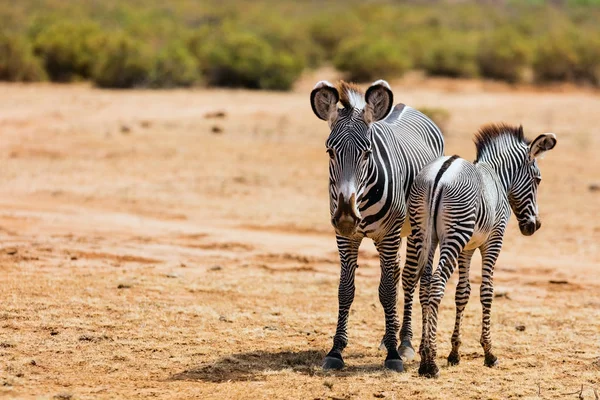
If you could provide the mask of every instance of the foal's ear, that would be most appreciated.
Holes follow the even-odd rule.
[[[371,85],[367,90],[365,95],[366,105],[364,112],[364,120],[369,124],[376,122],[386,117],[389,113],[393,104],[393,93],[389,84],[384,80],[378,80]]]
[[[319,81],[312,90],[310,98],[312,109],[317,117],[328,122],[330,126],[334,123],[338,115],[338,111],[337,104],[339,100],[339,94],[337,89],[330,83],[326,81]]]
[[[556,135],[553,133],[546,133],[540,135],[530,143],[529,148],[529,156],[530,162],[544,153],[554,148],[557,142]]]

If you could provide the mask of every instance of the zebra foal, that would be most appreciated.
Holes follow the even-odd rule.
[[[338,321],[332,348],[325,358],[323,369],[341,369],[345,365],[341,354],[348,342],[347,329],[349,311],[354,298],[355,288],[354,280],[359,247],[364,236],[373,239],[380,256],[381,276],[379,290],[379,298],[385,313],[385,334],[382,341],[388,351],[384,367],[398,371],[404,370],[400,353],[414,353],[411,348],[398,350],[397,290],[400,274],[398,255],[403,227],[407,221],[406,215],[407,211],[406,201],[412,181],[421,168],[443,154],[444,142],[439,128],[426,116],[413,108],[400,104],[393,108],[393,93],[387,81],[379,80],[371,85],[364,94],[356,85],[340,82],[337,87],[325,81],[318,82],[310,96],[312,108],[317,117],[328,122],[331,132],[325,144],[329,158],[329,190],[331,222],[335,230],[341,268],[338,295]]]
[[[557,141],[553,133],[542,134],[531,142],[525,139],[522,128],[503,124],[495,125],[483,126],[475,137],[477,156],[474,164],[456,156],[439,158],[424,168],[415,179],[409,198],[409,217],[412,228],[409,240],[415,244],[416,252],[408,253],[403,276],[407,281],[409,291],[414,292],[414,287],[420,276],[420,299],[423,312],[423,334],[420,349],[421,360],[419,374],[430,377],[439,376],[439,370],[436,364],[436,340],[438,309],[448,280],[458,263],[459,279],[455,295],[456,309],[456,319],[451,341],[452,349],[448,359],[450,366],[460,362],[459,348],[461,343],[460,330],[464,310],[470,295],[469,271],[471,258],[476,249],[480,250],[482,258],[482,279],[480,294],[483,309],[481,342],[485,355],[485,366],[495,366],[498,358],[493,354],[490,330],[491,308],[493,296],[493,270],[502,245],[504,232],[512,210],[516,215],[521,233],[526,236],[531,235],[541,227],[538,211],[537,192],[542,177],[536,160],[541,154],[554,148]],[[432,265],[435,249],[439,243],[440,257],[435,271]]]

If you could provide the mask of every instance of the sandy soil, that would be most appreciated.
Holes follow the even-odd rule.
[[[397,100],[418,107],[444,107],[452,115],[446,127],[447,150],[473,159],[472,133],[488,121],[522,123],[529,136],[555,131],[560,143],[540,162],[543,176],[539,199],[543,228],[531,238],[521,237],[513,219],[497,267],[492,331],[500,367],[485,369],[479,339],[481,310],[478,299],[479,257],[474,259],[472,299],[466,310],[461,366],[442,368],[440,379],[433,381],[417,377],[418,360],[408,364],[406,374],[383,372],[384,353],[377,350],[383,331],[383,312],[377,297],[379,267],[373,244],[365,242],[360,255],[356,298],[351,314],[345,372],[321,372],[320,361],[330,346],[337,314],[338,259],[332,230],[328,223],[326,125],[312,116],[307,95],[317,77],[310,76],[292,94],[214,90],[171,91],[101,91],[84,86],[0,85],[0,398],[300,398],[317,399],[420,398],[577,398],[583,385],[582,398],[593,399],[593,387],[600,391],[600,191],[590,187],[600,183],[599,93],[574,90],[530,90],[458,81],[421,82],[408,79],[393,84]],[[441,308],[439,342],[440,366],[449,351],[453,319],[453,280]],[[225,117],[205,115],[223,110]]]

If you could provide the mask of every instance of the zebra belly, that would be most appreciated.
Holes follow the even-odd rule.
[[[489,236],[489,230],[488,232],[484,232],[480,230],[476,230],[473,234],[473,235],[465,247],[464,250],[471,250],[479,248],[480,246],[486,242]]]

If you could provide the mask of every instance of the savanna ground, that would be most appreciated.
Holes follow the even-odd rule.
[[[401,375],[382,370],[385,354],[377,349],[383,332],[383,312],[377,294],[379,271],[377,255],[370,241],[362,244],[357,275],[357,291],[349,326],[350,343],[346,351],[346,370],[324,373],[319,364],[331,344],[337,313],[338,257],[328,215],[326,138],[328,127],[312,115],[307,95],[316,80],[329,76],[327,72],[303,79],[290,94],[234,90],[102,91],[83,85],[0,85],[0,387],[1,398],[298,398],[321,399],[374,398],[594,398],[593,387],[600,391],[600,221],[600,192],[592,189],[600,183],[598,92],[563,88],[559,90],[517,88],[467,81],[405,79],[392,83],[397,101],[418,107],[444,107],[452,115],[445,127],[447,151],[473,159],[472,132],[488,121],[522,122],[529,137],[548,131],[556,132],[559,145],[540,162],[543,178],[539,196],[543,228],[532,237],[521,237],[512,219],[495,275],[496,293],[493,309],[493,338],[500,365],[493,369],[485,368],[479,342],[481,309],[478,299],[479,257],[474,258],[472,298],[465,313],[461,366],[445,368],[454,316],[453,279],[441,307],[439,346],[441,377],[435,381],[417,377],[418,357]],[[420,311],[414,317],[418,338]]]

